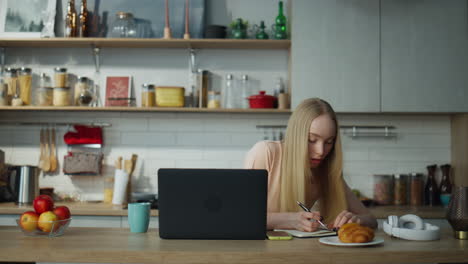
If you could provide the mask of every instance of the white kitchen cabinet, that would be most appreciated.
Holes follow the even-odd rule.
[[[408,1],[404,0],[381,0],[381,78],[382,112],[468,112],[468,48],[468,9],[466,0],[453,0],[449,1],[429,0]]]
[[[291,62],[292,109],[306,98],[317,97],[327,100],[337,112],[380,112],[379,47],[379,1],[371,0],[352,0],[348,1],[330,0],[296,0],[292,2],[291,29],[292,33]]]

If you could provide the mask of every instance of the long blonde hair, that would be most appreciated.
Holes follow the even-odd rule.
[[[333,220],[339,212],[347,208],[347,204],[344,192],[344,183],[342,177],[342,152],[339,128],[335,112],[327,102],[318,98],[311,98],[303,101],[294,111],[289,120],[283,144],[283,149],[281,167],[280,212],[296,212],[300,209],[295,201],[304,201],[310,209],[312,201],[306,200],[310,193],[309,182],[313,180],[319,184],[320,188],[320,213],[328,222]],[[326,157],[322,166],[318,169],[311,170],[309,161],[308,146],[309,132],[312,121],[317,117],[326,113],[335,122],[336,128],[336,136],[333,148]]]

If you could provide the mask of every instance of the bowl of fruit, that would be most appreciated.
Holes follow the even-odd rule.
[[[65,230],[66,230],[72,220],[69,208],[65,206],[60,206],[54,207],[54,201],[49,195],[40,195],[34,199],[33,204],[34,210],[24,212],[16,222],[24,234],[30,236],[41,236],[54,237],[63,235]]]

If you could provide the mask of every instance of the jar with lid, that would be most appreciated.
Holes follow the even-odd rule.
[[[399,174],[395,174],[394,177],[394,204],[397,205],[406,205],[407,203],[407,197],[408,187],[407,189],[408,183],[408,177],[407,175]]]
[[[75,105],[84,106],[89,106],[91,103],[93,99],[93,95],[91,91],[90,90],[89,84],[89,80],[87,77],[81,76],[79,78],[78,76],[78,81],[75,85],[74,99],[74,103]]]
[[[208,103],[207,108],[220,108],[220,92],[214,91],[209,91],[208,94]]]
[[[410,178],[411,178],[410,189],[410,205],[414,206],[418,206],[422,205],[423,197],[423,175],[418,173],[411,173]]]
[[[7,106],[8,104],[7,95],[8,91],[8,87],[6,83],[5,84],[2,78],[0,78],[0,106]]]
[[[55,87],[67,87],[68,81],[68,79],[67,68],[57,67],[53,70],[55,71],[54,78],[55,83]]]
[[[35,93],[35,99],[34,104],[37,106],[51,106],[53,103],[53,88],[51,87],[50,78],[45,73],[41,73],[39,77],[39,85]]]
[[[53,105],[56,106],[69,106],[70,104],[70,88],[68,87],[57,87],[53,88]]]
[[[132,38],[136,37],[136,26],[133,15],[132,13],[124,12],[117,12],[116,17],[112,24],[108,37],[113,38]]]
[[[374,175],[374,200],[380,205],[389,205],[393,204],[394,194],[394,180],[393,175]]]
[[[19,78],[18,76],[19,82],[19,95],[22,100],[24,106],[25,105],[30,105],[31,103],[31,92],[32,74],[32,70],[29,68],[22,67],[19,72]]]
[[[142,91],[141,95],[142,99],[142,107],[154,107],[156,103],[156,99],[155,86],[152,84],[148,84],[146,83],[142,85]]]
[[[7,96],[6,94],[8,105],[11,105],[12,100],[13,96],[17,93],[17,89],[18,81],[17,70],[14,68],[9,67],[5,69],[4,78],[4,82],[6,83],[7,87]]]

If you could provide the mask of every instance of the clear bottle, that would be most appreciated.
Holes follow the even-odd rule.
[[[39,77],[39,86],[35,94],[35,105],[38,106],[51,106],[53,103],[53,89],[51,86],[50,78],[44,73],[41,73]]]
[[[77,15],[75,7],[75,1],[73,0],[69,0],[68,4],[66,17],[65,20],[65,37],[77,37],[77,28],[78,30],[77,23]]]
[[[223,94],[223,100],[222,104],[223,108],[227,108],[231,109],[233,108],[237,108],[236,99],[234,88],[234,81],[233,76],[232,74],[228,74],[227,76],[226,74],[226,80],[224,89]]]
[[[251,94],[250,89],[250,84],[249,80],[248,75],[242,75],[241,84],[240,82],[241,90],[240,107],[240,108],[247,109],[249,108],[249,103],[248,98]]]
[[[136,37],[136,26],[133,15],[132,13],[124,12],[119,12],[116,14],[116,18],[115,20],[112,24],[111,30],[109,32],[109,36],[107,37],[114,38],[132,38]]]

